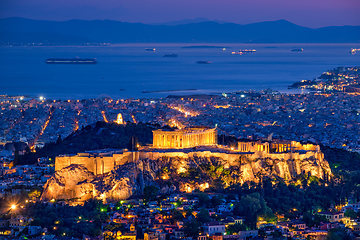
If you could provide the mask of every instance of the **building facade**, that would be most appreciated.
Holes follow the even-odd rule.
[[[189,128],[173,130],[165,130],[161,129],[153,131],[153,148],[172,149],[177,149],[190,148],[200,146],[211,146],[217,144],[217,133],[216,129],[208,128],[197,127],[195,128]]]
[[[225,227],[225,225],[220,222],[214,221],[215,222],[210,222],[203,224],[203,227],[204,233],[210,236],[211,236],[217,233],[224,234],[226,230]]]
[[[344,217],[344,213],[342,212],[321,212],[317,214],[322,215],[326,217],[329,222],[337,222],[341,221]]]

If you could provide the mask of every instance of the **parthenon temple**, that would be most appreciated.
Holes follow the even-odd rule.
[[[190,128],[171,130],[165,130],[161,129],[153,131],[153,148],[167,148],[176,149],[189,148],[199,146],[209,146],[217,144],[217,130],[213,128],[208,128],[194,127]]]

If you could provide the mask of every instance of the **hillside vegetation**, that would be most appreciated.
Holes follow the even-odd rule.
[[[35,163],[38,158],[43,157],[49,157],[53,159],[57,156],[63,154],[74,154],[87,151],[110,148],[113,149],[120,149],[129,148],[130,138],[135,137],[140,145],[152,144],[152,131],[161,127],[154,125],[140,123],[136,124],[131,123],[124,125],[120,125],[113,123],[98,122],[95,124],[86,126],[82,129],[75,132],[62,140],[60,136],[56,142],[49,143],[40,149],[36,149],[36,153],[29,153],[25,155],[19,160],[19,164],[28,164]]]

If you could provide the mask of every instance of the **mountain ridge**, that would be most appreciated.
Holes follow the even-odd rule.
[[[30,33],[43,33],[39,37],[38,41],[48,41],[52,39],[55,34],[61,35],[68,40],[73,38],[73,42],[77,42],[81,39],[88,40],[88,42],[109,43],[201,43],[205,42],[210,43],[310,43],[360,43],[360,26],[333,26],[318,28],[311,28],[300,26],[282,19],[281,20],[260,22],[243,25],[232,23],[220,23],[212,21],[199,22],[175,25],[155,25],[140,23],[132,23],[109,20],[79,20],[75,19],[61,22],[42,20],[35,20],[14,17],[0,19],[0,43],[9,42],[8,39],[20,42],[31,42]],[[3,36],[6,31],[7,33],[6,37]]]

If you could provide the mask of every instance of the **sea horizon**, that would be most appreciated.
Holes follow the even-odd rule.
[[[257,44],[215,43],[175,43],[171,44],[157,43],[124,43],[107,46],[63,46],[19,47],[0,47],[1,83],[0,95],[28,95],[35,98],[42,96],[48,99],[87,99],[108,96],[114,99],[139,98],[161,98],[169,95],[192,94],[208,94],[255,90],[271,89],[285,93],[301,92],[287,88],[293,83],[305,79],[314,79],[326,71],[338,67],[356,66],[360,59],[360,54],[350,54],[350,49],[359,47],[359,43],[322,44],[316,43]],[[98,63],[93,65],[53,65],[44,63],[49,58],[96,58]],[[245,49],[256,49],[256,52],[243,55],[231,55],[232,50],[236,52]],[[216,46],[216,48],[185,48],[189,46],[203,46]],[[176,53],[178,57],[166,58],[162,55]],[[303,48],[303,52],[292,52],[291,48]],[[208,61],[212,64],[198,64],[197,61]],[[145,48],[156,48],[154,52],[145,51]],[[178,91],[185,89],[197,89],[190,91]]]

